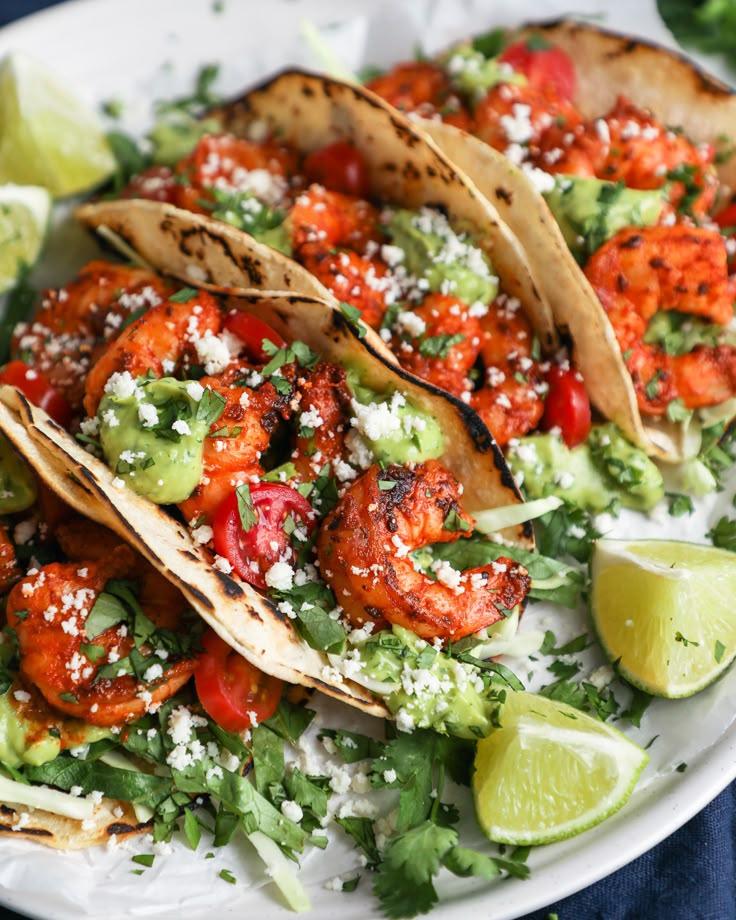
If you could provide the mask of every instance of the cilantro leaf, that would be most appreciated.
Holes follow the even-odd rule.
[[[726,516],[722,516],[714,527],[709,531],[707,535],[712,541],[714,546],[734,552],[736,552],[736,520],[731,519]]]
[[[358,847],[364,852],[368,859],[368,865],[372,868],[377,867],[381,860],[381,856],[376,843],[373,822],[370,818],[349,816],[344,818],[336,818],[336,822],[355,842]]]
[[[456,846],[446,852],[442,860],[445,867],[458,876],[465,877],[473,876],[489,880],[495,878],[499,873],[499,868],[494,859],[484,854],[460,846]]]
[[[247,533],[255,526],[258,521],[258,516],[254,509],[249,483],[244,483],[236,487],[237,505],[242,529]]]
[[[283,697],[276,712],[272,717],[261,724],[269,728],[278,735],[292,744],[296,743],[315,717],[315,711],[290,701]]]
[[[383,861],[379,867],[373,886],[373,890],[388,918],[409,918],[428,911],[436,904],[438,897],[432,880],[438,872],[445,856],[457,843],[458,835],[454,829],[440,827],[430,821],[426,822],[391,840],[384,853]]]
[[[353,763],[364,759],[381,757],[383,745],[371,737],[346,730],[338,730],[324,729],[318,736],[320,740],[326,737],[331,739],[342,756],[345,763]]]

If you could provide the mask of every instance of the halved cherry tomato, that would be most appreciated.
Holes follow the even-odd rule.
[[[532,87],[540,89],[547,85],[552,85],[560,97],[572,102],[576,93],[577,79],[573,61],[563,50],[550,44],[541,36],[533,36],[528,39],[516,42],[506,48],[499,57],[500,61],[508,64],[517,72],[524,74]]]
[[[304,171],[309,180],[320,184],[331,190],[367,199],[371,188],[369,171],[362,155],[354,146],[346,142],[335,142],[308,155],[304,163]]]
[[[713,219],[721,229],[729,229],[733,230],[736,226],[736,201],[733,201],[713,216]]]
[[[284,524],[288,516],[299,520],[308,534],[314,529],[316,522],[312,506],[300,493],[286,484],[261,482],[250,486],[251,505],[257,519],[247,531],[243,528],[238,503],[237,493],[233,492],[217,509],[213,521],[214,541],[216,552],[228,559],[239,576],[259,588],[266,589],[266,572],[277,562],[290,555],[291,547],[289,537],[284,529]]]
[[[271,717],[278,707],[283,688],[283,681],[264,673],[232,649],[217,633],[210,629],[205,632],[201,642],[203,650],[198,657],[198,662],[194,675],[196,691],[203,708],[218,725],[227,731],[240,733]]]
[[[548,374],[549,390],[546,397],[541,427],[545,430],[559,428],[564,442],[570,448],[577,446],[585,440],[591,428],[591,411],[590,402],[581,377],[574,369],[563,370],[559,367],[553,367]]]
[[[8,384],[16,387],[28,398],[30,402],[42,409],[55,421],[63,427],[68,427],[71,421],[73,413],[71,408],[64,397],[52,386],[40,372],[28,366],[25,362],[15,360],[8,363],[0,372],[0,384]]]
[[[268,340],[278,348],[286,347],[286,341],[269,325],[257,316],[233,308],[228,314],[224,322],[224,328],[239,338],[244,344],[246,353],[249,359],[260,364],[266,364],[270,359],[269,354],[264,350],[263,345],[264,340]]]

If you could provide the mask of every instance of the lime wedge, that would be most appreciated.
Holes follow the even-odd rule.
[[[644,541],[600,540],[595,545],[591,565],[592,582],[591,609],[599,638],[608,657],[617,662],[620,674],[636,686],[653,695],[673,698],[690,696],[708,685],[724,671],[736,656],[736,613],[733,600],[736,590],[736,554],[710,546],[673,541],[648,540]]]
[[[568,838],[594,826],[621,808],[628,799],[648,758],[647,754],[616,729],[568,705],[528,692],[509,692],[502,711],[501,726],[478,743],[473,784],[476,812],[480,826],[492,841],[514,845],[540,845]]]
[[[97,117],[65,86],[41,64],[25,54],[13,53],[4,58],[0,65],[0,182],[44,186],[56,198],[83,192],[101,183],[111,175],[115,168],[115,160]]]
[[[12,287],[20,275],[24,267],[31,267],[36,261],[40,253],[46,235],[51,207],[51,198],[47,189],[33,186],[11,185],[0,186],[0,294]]]

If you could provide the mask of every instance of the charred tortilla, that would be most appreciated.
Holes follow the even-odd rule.
[[[202,548],[194,544],[188,530],[151,501],[113,483],[116,474],[89,453],[41,410],[33,406],[12,387],[0,388],[0,428],[51,487],[75,508],[119,534],[179,588],[191,606],[241,655],[265,672],[289,682],[313,687],[376,716],[387,716],[386,707],[362,687],[347,680],[337,682],[326,675],[327,657],[302,642],[288,617],[249,584],[215,569]],[[463,502],[470,512],[523,501],[499,449],[475,414],[462,404],[385,362],[379,354],[361,341],[360,331],[330,305],[314,298],[226,291],[229,306],[257,313],[288,339],[299,338],[328,360],[356,369],[365,385],[381,390],[399,391],[438,420],[445,436],[446,452],[439,460],[464,484]],[[534,544],[529,523],[504,531],[504,537],[528,548]]]
[[[584,273],[573,258],[549,208],[521,170],[500,153],[472,135],[441,121],[421,120],[422,128],[460,169],[466,172],[530,253],[529,266],[534,282],[551,306],[560,332],[569,335],[577,365],[583,374],[591,401],[602,414],[616,423],[631,440],[664,461],[678,462],[691,455],[699,439],[681,425],[662,419],[642,417],[628,370],[621,356],[612,327]],[[586,23],[560,20],[529,24],[510,34],[511,41],[540,34],[567,53],[574,61],[579,83],[575,103],[585,117],[593,117],[611,108],[620,94],[628,95],[637,105],[650,109],[661,123],[681,126],[695,141],[712,142],[723,136],[732,136],[736,127],[736,94],[727,86],[672,50],[623,35],[612,33]],[[736,161],[731,157],[716,165],[720,181],[732,186],[736,180]]]
[[[529,271],[527,254],[491,204],[451,161],[408,120],[373,94],[356,85],[304,72],[286,71],[208,115],[219,120],[225,132],[245,138],[253,126],[267,126],[278,138],[304,156],[336,140],[350,141],[361,153],[369,170],[373,196],[386,203],[414,210],[425,205],[443,208],[452,224],[470,231],[490,259],[504,291],[521,302],[545,351],[555,349],[558,340],[552,311]],[[319,296],[335,302],[333,297],[304,269],[280,253],[257,243],[245,232],[226,229],[208,244],[209,257],[204,258],[200,238],[195,229],[173,232],[164,219],[178,209],[128,201],[88,204],[77,211],[78,218],[94,229],[105,227],[139,252],[141,225],[136,216],[137,209],[156,210],[161,214],[161,234],[168,236],[171,247],[168,265],[159,267],[191,283],[211,283],[233,287],[279,290]]]

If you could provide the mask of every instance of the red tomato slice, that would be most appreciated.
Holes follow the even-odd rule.
[[[73,415],[71,407],[66,400],[46,379],[40,372],[30,367],[22,361],[15,360],[8,363],[0,372],[0,384],[7,384],[17,387],[32,403],[45,411],[55,421],[64,428],[68,427]]]
[[[736,227],[736,202],[732,202],[713,216],[713,219],[721,229],[732,228]]]
[[[284,348],[287,343],[273,328],[260,318],[248,313],[234,309],[229,312],[224,322],[224,328],[238,337],[244,344],[247,357],[254,362],[265,365],[270,359],[270,355],[264,350],[263,345],[264,340],[268,340],[278,348]]]
[[[336,142],[309,154],[304,163],[304,171],[309,180],[320,184],[331,190],[362,198],[368,198],[371,188],[370,175],[365,161],[361,153],[352,145],[346,142]]]
[[[267,589],[265,574],[272,565],[291,553],[290,539],[284,529],[284,524],[288,516],[300,520],[309,535],[316,525],[314,512],[307,499],[294,489],[285,484],[260,482],[250,486],[251,503],[256,520],[248,530],[244,530],[238,506],[238,497],[235,491],[217,508],[213,521],[214,541],[216,552],[227,559],[241,578],[261,589]]]
[[[573,100],[576,92],[577,82],[574,64],[571,58],[561,49],[549,44],[542,36],[532,36],[531,38],[514,43],[506,48],[499,57],[500,61],[508,64],[517,72],[524,74],[532,87],[539,89],[551,84],[560,97],[569,101]]]
[[[240,733],[271,717],[278,707],[284,682],[261,671],[236,652],[210,628],[205,633],[201,642],[204,651],[199,655],[197,667],[194,673],[196,691],[203,708],[218,725],[227,731]]]
[[[553,367],[548,374],[549,390],[546,397],[541,427],[545,430],[559,428],[564,442],[570,448],[577,446],[585,440],[591,428],[591,411],[590,402],[581,377],[574,369],[563,370],[559,367]]]

